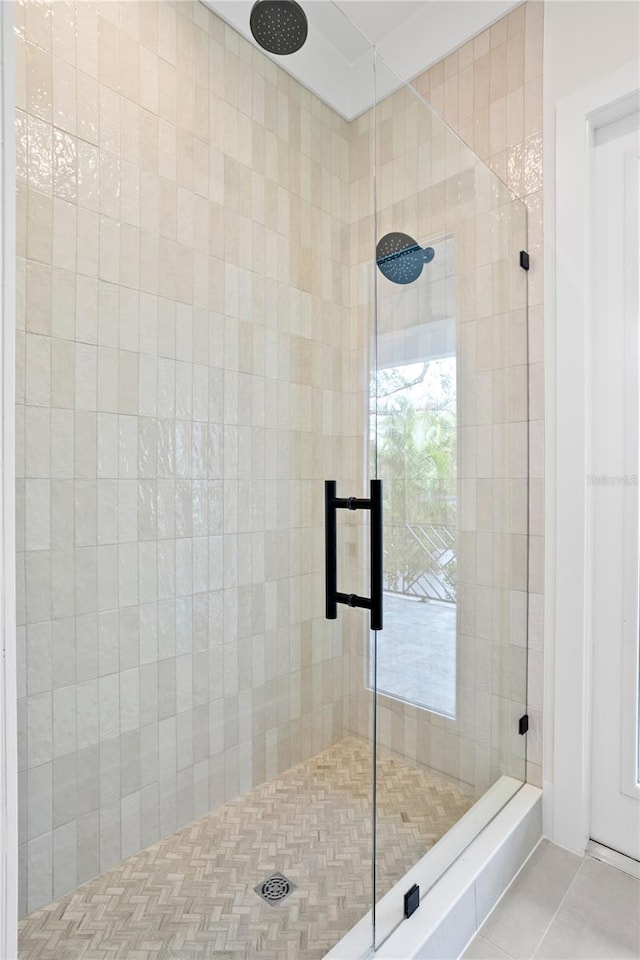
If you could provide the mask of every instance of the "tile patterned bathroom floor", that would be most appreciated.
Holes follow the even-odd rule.
[[[367,744],[349,736],[313,758],[196,821],[21,921],[19,933],[19,960],[106,960],[111,957],[133,960],[193,960],[252,957],[309,960],[322,957],[369,909],[371,893],[371,750]],[[447,780],[408,765],[393,756],[379,760],[378,779],[380,894],[384,892],[471,807],[474,796]],[[285,875],[298,887],[284,900],[273,906],[260,900],[253,887],[276,871]]]
[[[581,858],[544,839],[536,849],[463,954],[463,960],[575,960],[637,960],[640,956],[640,881],[613,867],[588,857]]]

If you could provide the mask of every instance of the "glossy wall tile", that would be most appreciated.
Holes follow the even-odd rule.
[[[359,447],[349,424],[348,355],[341,348],[349,294],[348,242],[349,126],[197,2],[25,2],[16,9],[18,232],[18,517],[21,914],[31,911],[193,819],[326,747],[342,736],[342,627],[323,621],[321,515],[313,497],[327,475],[346,479]]]
[[[353,731],[368,738],[372,727],[361,617],[347,609],[333,625],[323,619],[322,479],[332,477],[352,493],[363,490],[369,393],[373,228],[371,113],[347,123],[197,2],[23,2],[16,6],[18,245],[17,434],[21,914],[28,913],[227,800],[279,774]],[[487,482],[509,470],[504,521],[514,579],[503,576],[508,605],[474,612],[464,651],[482,683],[501,686],[500,704],[474,694],[454,731],[389,701],[381,709],[381,742],[401,755],[483,788],[498,767],[522,776],[522,755],[507,741],[491,757],[473,729],[498,729],[525,698],[520,676],[526,635],[525,570],[529,563],[529,777],[539,781],[542,593],[541,111],[541,4],[528,2],[415,81],[418,90],[528,205],[530,234],[528,399],[523,356],[523,299],[505,283],[504,246],[512,238],[494,210],[474,208],[475,182],[449,206],[439,183],[463,162],[431,129],[406,90],[380,106],[380,226],[392,228],[392,212],[418,233],[462,226],[460,256],[467,277],[458,292],[466,329],[459,355],[478,375],[478,403],[488,403],[488,379],[496,373],[496,445],[479,443],[466,479],[476,484],[473,510],[464,512],[470,583],[486,559],[486,525],[494,490]],[[344,523],[340,562],[355,590],[367,593],[362,523]],[[526,554],[522,488],[528,458],[520,430],[529,400],[530,552]],[[492,620],[510,623],[509,660],[493,654],[483,629]],[[381,321],[393,324],[393,302],[382,303]],[[417,207],[412,198],[430,186],[429,204]],[[491,257],[480,251],[493,230]],[[464,426],[481,432],[483,424],[469,417]],[[500,317],[516,320],[508,336]]]

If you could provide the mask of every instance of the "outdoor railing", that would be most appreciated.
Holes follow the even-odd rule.
[[[456,602],[456,528],[454,524],[432,523],[422,521],[402,524],[385,523],[384,534],[384,588],[391,592],[433,600]]]

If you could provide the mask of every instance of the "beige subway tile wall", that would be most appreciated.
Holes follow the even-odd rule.
[[[199,815],[324,748],[350,731],[371,735],[363,613],[341,608],[337,624],[324,621],[322,479],[335,477],[344,493],[364,492],[368,425],[374,230],[371,114],[345,122],[198,2],[21,2],[16,9],[18,193],[18,518],[21,915],[31,911]],[[539,781],[542,576],[542,357],[540,161],[541,4],[529,2],[415,81],[418,88],[529,207],[529,375],[532,386],[529,626],[530,780]],[[429,111],[405,91],[380,109],[380,229],[459,231],[460,307],[476,334],[488,318],[474,312],[480,239],[476,187],[487,187],[479,164],[457,200],[438,185],[459,176],[466,160],[441,134],[432,141]],[[454,729],[388,700],[380,710],[383,745],[482,788],[492,768],[472,732],[510,719],[474,695]],[[341,573],[348,588],[367,593],[366,524],[341,517]],[[524,694],[510,680],[512,664],[496,656],[490,665],[509,710],[519,708]],[[520,485],[508,489],[507,535],[523,544]],[[522,551],[507,610],[522,641]],[[494,370],[470,336],[461,338],[461,362]],[[506,742],[493,759],[520,776],[519,743]],[[480,674],[487,639],[468,629],[464,644]],[[391,335],[401,313],[389,299],[379,315]],[[487,490],[477,485],[477,515],[488,509]],[[522,377],[504,387],[507,404],[522,386]],[[410,200],[420,190],[430,199],[419,209]],[[503,312],[522,308],[504,292]],[[491,263],[503,259],[504,233]]]
[[[348,261],[349,125],[198,2],[26,2],[16,8],[18,193],[18,506],[20,789],[20,914],[30,912],[191,820],[331,744],[342,736],[342,626],[323,620],[322,478],[347,479],[358,450],[349,427],[349,357],[342,349],[350,296]]]

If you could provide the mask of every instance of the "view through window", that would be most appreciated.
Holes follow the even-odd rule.
[[[384,481],[384,563],[385,617],[384,629],[378,635],[378,690],[383,694],[453,718],[456,712],[456,483],[457,431],[456,359],[451,353],[379,369],[377,388],[378,474]],[[455,338],[453,321],[447,321],[447,329],[454,334],[446,339]],[[369,682],[373,686],[371,657]]]

